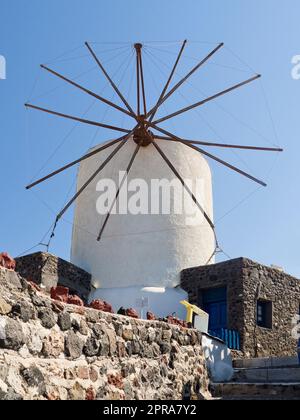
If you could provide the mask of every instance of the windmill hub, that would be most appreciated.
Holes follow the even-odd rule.
[[[141,145],[142,147],[146,147],[149,146],[154,138],[153,134],[150,130],[146,128],[145,124],[142,124],[145,122],[144,117],[140,117],[141,121],[141,126],[137,128],[134,132],[133,137],[133,141],[134,139],[135,143]]]

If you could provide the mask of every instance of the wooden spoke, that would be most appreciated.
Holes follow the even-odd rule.
[[[187,146],[212,159],[234,171],[242,175],[263,186],[266,187],[267,185],[266,183],[241,170],[238,168],[228,163],[198,147],[197,147],[192,144],[187,143],[183,141],[178,137],[167,131],[157,126],[153,123],[149,124],[158,131],[170,137],[176,141],[186,145]]]
[[[141,47],[141,44],[135,44],[136,54],[136,74],[137,92],[137,115],[139,116],[141,115],[140,106],[140,66],[139,55],[139,51]]]
[[[49,179],[62,172],[85,160],[95,155],[121,141],[125,139],[126,137],[127,136],[123,136],[108,143],[103,146],[98,148],[91,152],[72,162],[60,168],[46,176],[32,183],[26,187],[26,189],[30,189]]]
[[[73,81],[53,70],[49,68],[44,65],[41,65],[41,68],[45,69],[45,70],[59,78],[74,86],[104,103],[110,106],[131,117],[135,118],[130,112],[117,105],[86,88]]]
[[[167,94],[163,97],[158,105],[148,112],[147,117],[149,117],[154,111],[155,110],[156,111],[158,107],[159,107],[183,84],[202,66],[221,48],[224,46],[224,43],[221,43],[210,53],[193,68],[188,74],[188,75],[183,78],[170,90],[168,94]]]
[[[77,199],[83,192],[88,186],[105,167],[120,150],[126,143],[128,139],[131,135],[133,131],[132,130],[125,138],[114,150],[100,166],[92,175],[87,181],[77,192],[58,215],[56,221],[58,221],[62,218],[65,213],[69,208]]]
[[[118,198],[121,190],[128,175],[130,171],[132,166],[141,146],[139,145],[138,144],[132,156],[128,166],[126,170],[126,174],[124,176],[116,194],[115,198],[109,211],[101,228],[100,232],[98,236],[97,241],[100,242],[104,231],[110,217],[115,204],[116,204]]]
[[[151,123],[152,122],[158,109],[160,105],[162,100],[164,97],[171,82],[174,75],[179,62],[185,48],[187,41],[188,40],[185,40],[181,48],[178,56],[175,63],[170,75],[164,88],[159,98],[157,103],[153,109],[149,119]]]
[[[145,116],[147,113],[146,97],[145,88],[144,74],[143,69],[142,52],[141,50],[139,56],[139,60],[140,74],[141,78],[142,96],[143,100],[144,114]]]
[[[109,82],[117,94],[128,110],[130,112],[131,116],[135,118],[136,117],[135,113],[120,91],[116,85],[110,77],[104,67],[87,41],[85,44],[88,49],[96,62]]]
[[[186,112],[203,105],[224,95],[243,86],[252,82],[256,80],[261,77],[261,75],[257,75],[243,82],[233,86],[225,90],[207,98],[194,104],[184,108],[180,110],[162,118],[158,120],[154,121],[154,124],[157,124],[175,117],[181,114]]]
[[[215,143],[202,141],[186,140],[182,139],[181,141],[182,143],[195,144],[212,147],[229,148],[239,149],[246,150],[262,151],[279,152],[283,152],[283,148],[275,148],[252,146],[237,145],[229,144]],[[174,141],[175,141],[173,138],[169,137],[156,135],[155,138],[159,140]]]
[[[25,107],[41,111],[53,115],[72,120],[86,124],[100,127],[116,131],[128,133],[131,131],[126,129],[104,124],[97,122],[81,118],[72,116],[67,114],[60,113],[52,110],[47,109],[37,106],[30,104],[25,104]]]
[[[194,202],[200,210],[207,221],[213,230],[213,232],[215,228],[213,223],[208,215],[202,207],[195,196],[186,184],[181,176],[174,166],[162,150],[157,144],[155,141],[151,140],[151,142],[163,159],[164,160],[175,175],[180,181],[183,186],[189,194]]]

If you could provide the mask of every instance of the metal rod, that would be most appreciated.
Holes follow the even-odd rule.
[[[72,162],[60,168],[46,176],[34,182],[27,186],[26,185],[26,189],[30,189],[49,179],[62,172],[83,161],[95,155],[121,141],[125,139],[126,136],[123,136],[108,143],[103,146],[98,148],[91,152]]]
[[[176,141],[186,145],[187,146],[212,159],[234,171],[244,176],[261,185],[265,187],[267,186],[267,184],[234,166],[209,153],[204,150],[197,147],[191,144],[184,142],[180,138],[165,130],[157,126],[153,123],[149,125],[164,134],[171,137],[172,138]]]
[[[37,106],[30,104],[25,104],[25,107],[37,110],[57,116],[72,120],[90,125],[96,126],[121,132],[129,133],[131,131],[129,130],[109,125],[104,124],[89,120],[84,119],[77,117],[72,116],[54,111]]]
[[[136,117],[135,113],[120,91],[108,74],[104,67],[88,42],[85,42],[85,44],[88,49],[98,65],[113,88],[124,104],[130,113],[132,117]]]
[[[105,167],[126,143],[132,132],[125,137],[124,141],[120,143],[108,157],[100,166],[97,170],[87,181],[78,191],[66,205],[63,209],[57,216],[56,221],[59,221],[65,213],[69,208],[76,200],[82,193],[87,187],[96,177]]]
[[[111,213],[118,198],[121,190],[132,166],[141,146],[139,145],[138,144],[132,156],[128,166],[126,170],[126,174],[124,176],[116,194],[115,198],[109,211],[106,217],[99,234],[97,240],[99,243],[101,239],[106,226],[111,215]]]
[[[283,148],[270,148],[266,147],[250,146],[238,145],[228,144],[216,143],[200,141],[181,139],[181,142],[184,143],[193,144],[197,144],[205,146],[215,147],[228,148],[232,148],[246,150],[268,151],[273,152],[283,152]],[[164,136],[160,136],[156,135],[155,138],[159,140],[174,141],[175,141],[173,138]]]
[[[132,113],[126,110],[114,103],[106,99],[86,88],[82,86],[53,70],[49,68],[44,65],[41,65],[41,69],[42,68],[54,75],[65,81],[90,95],[104,103],[120,111],[131,117],[135,118],[136,117],[132,115]]]
[[[142,94],[143,99],[144,115],[148,114],[147,113],[146,95],[145,90],[145,85],[144,76],[143,67],[142,54],[142,50],[140,50],[139,54],[139,58],[140,74],[141,78]]]
[[[202,207],[195,196],[192,192],[188,187],[181,176],[165,154],[162,150],[156,143],[155,141],[151,140],[151,142],[161,156],[167,164],[178,179],[179,179],[183,186],[189,194],[194,202],[200,210],[214,232],[215,227],[213,223],[208,215]]]
[[[170,75],[164,88],[157,102],[157,103],[153,109],[153,111],[151,114],[150,119],[149,117],[150,122],[152,122],[160,105],[161,101],[166,93],[169,86],[174,75],[179,62],[182,55],[187,42],[187,40],[185,40],[181,48],[178,56],[175,63]]]
[[[182,79],[170,90],[168,94],[163,97],[157,107],[157,108],[161,106],[180,86],[184,83],[203,65],[221,48],[224,46],[224,43],[221,43],[209,54],[199,63],[189,72],[187,76],[186,76]],[[153,108],[153,109],[148,112],[147,117],[149,117],[154,111],[156,107]]]
[[[155,121],[154,124],[157,124],[172,118],[188,111],[203,105],[228,93],[239,88],[256,80],[261,77],[261,75],[257,75],[247,80],[229,88],[225,90],[207,98],[194,104],[184,108],[167,116]]]

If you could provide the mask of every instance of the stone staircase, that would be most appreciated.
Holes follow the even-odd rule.
[[[271,359],[236,360],[234,363],[234,376],[231,382],[225,383],[215,383],[211,385],[211,390],[214,398],[225,400],[300,400],[300,368],[297,358]]]

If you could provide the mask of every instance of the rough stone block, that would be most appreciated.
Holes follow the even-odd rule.
[[[71,293],[80,297],[86,303],[91,289],[91,275],[78,267],[49,253],[37,252],[39,253],[32,254],[22,257],[16,259],[16,271],[23,277],[45,287],[48,292],[50,292],[51,288],[55,288],[58,286],[69,288]]]

